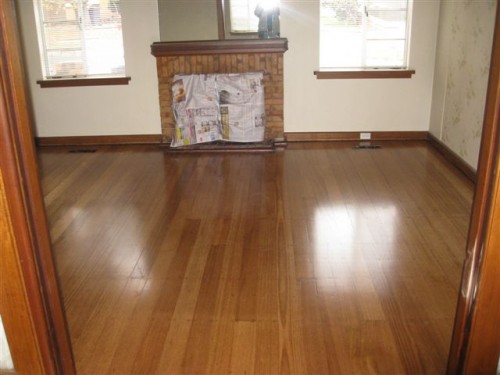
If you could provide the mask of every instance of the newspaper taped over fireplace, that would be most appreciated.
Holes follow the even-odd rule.
[[[175,131],[171,146],[175,147],[195,144],[209,142],[221,139],[220,113],[215,82],[215,75],[185,75],[179,76],[175,75],[172,86],[173,104],[173,111],[176,124]]]
[[[220,140],[234,142],[259,142],[264,140],[265,126],[265,115],[263,82],[263,72],[256,73],[175,75],[172,87],[173,101],[173,112],[176,123],[175,132],[172,142],[172,147],[183,146]]]
[[[231,74],[222,74],[217,76],[216,84],[218,91],[221,117],[222,133],[222,139],[234,142],[259,142],[264,140],[265,124],[264,92],[262,83],[263,79],[263,74],[259,72],[257,73]]]

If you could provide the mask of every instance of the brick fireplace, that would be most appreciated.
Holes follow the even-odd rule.
[[[287,38],[262,40],[256,39],[176,42],[156,42],[151,45],[151,53],[156,57],[157,67],[162,134],[162,141],[166,143],[171,141],[174,130],[174,118],[172,112],[172,95],[171,91],[172,81],[175,74],[239,73],[260,71],[264,71],[264,87],[266,124],[265,141],[282,141],[284,136],[283,111],[283,55],[287,49]]]

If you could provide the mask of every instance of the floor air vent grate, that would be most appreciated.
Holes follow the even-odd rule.
[[[378,149],[382,147],[379,145],[372,144],[368,142],[362,142],[358,145],[353,146],[353,149]]]
[[[72,149],[74,150],[70,150],[67,152],[72,153],[94,153],[98,150],[94,149]]]

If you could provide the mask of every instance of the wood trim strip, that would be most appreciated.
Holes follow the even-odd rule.
[[[26,292],[17,291],[26,302],[30,309],[23,311],[15,311],[14,320],[24,314],[32,322],[36,335],[22,335],[23,331],[7,323],[4,329],[13,330],[17,341],[26,346],[37,345],[40,359],[37,363],[30,363],[29,359],[23,355],[24,349],[11,351],[17,373],[30,373],[41,367],[44,374],[72,374],[76,373],[66,319],[55,267],[44,204],[38,173],[26,88],[15,6],[12,0],[0,0],[0,78],[0,163],[0,169],[4,177],[6,200],[12,223],[11,227],[16,246],[10,245],[10,250],[16,252]]]
[[[453,374],[494,373],[498,362],[498,335],[492,339],[489,331],[498,323],[498,309],[496,312],[497,320],[490,321],[492,315],[476,315],[476,310],[485,304],[482,288],[495,288],[494,284],[484,284],[482,272],[484,268],[489,269],[489,265],[484,265],[484,255],[497,249],[490,249],[491,244],[487,240],[489,222],[495,218],[491,205],[494,194],[498,194],[499,185],[494,186],[495,174],[499,164],[500,132],[500,7],[497,6],[495,26],[487,94],[475,191],[460,290],[458,299],[453,332],[448,361],[447,374]],[[496,269],[496,278],[500,277]]]
[[[213,0],[216,1],[217,13],[218,32],[218,36],[219,40],[224,40],[225,38],[225,19],[224,15],[225,13],[224,4],[224,0]]]
[[[500,305],[500,278],[498,274],[500,267],[500,165],[497,159],[496,164],[496,179],[493,183],[491,200],[489,202],[490,209],[484,240],[484,245],[480,260],[477,293],[475,297],[470,333],[469,346],[465,358],[464,374],[495,374],[499,358],[500,344]]]
[[[325,141],[360,141],[360,132],[288,132],[284,134],[287,142],[302,142]],[[370,141],[406,140],[427,140],[427,131],[403,131],[399,132],[393,131],[382,132],[378,131],[376,132],[371,132],[371,137]]]
[[[25,274],[30,270],[35,273],[33,256],[30,252],[31,248],[28,225],[24,213],[23,197],[21,195],[21,186],[11,138],[11,116],[8,112],[11,103],[4,95],[5,90],[2,61],[0,65],[0,216],[0,247],[1,251],[0,274],[0,308],[14,366],[16,371],[20,373],[29,373],[33,371],[40,373],[55,371],[55,364],[50,361],[50,339],[47,322],[43,313],[43,301],[40,294],[37,280],[30,279],[26,280]],[[29,293],[29,288],[35,288]]]
[[[117,77],[95,78],[75,78],[45,79],[37,81],[41,88],[71,87],[90,86],[99,86],[122,85],[128,85],[132,77],[126,76],[128,77]]]
[[[15,233],[18,222],[14,224],[10,214],[7,200],[12,200],[6,194],[2,172],[3,166],[0,165],[0,243],[2,252],[0,266],[0,293],[2,297],[1,310],[3,322],[8,340],[9,348],[15,369],[20,373],[43,373],[42,354],[39,348],[41,344],[36,338],[36,328],[31,317],[30,305],[25,297],[27,293],[27,286],[23,277],[21,263],[19,255],[23,243],[16,238]],[[0,375],[9,372],[0,370]],[[6,299],[4,296],[8,296],[8,303]]]
[[[150,135],[146,134],[144,135],[116,135],[94,136],[73,136],[51,137],[36,137],[36,144],[41,147],[46,146],[61,146],[94,145],[119,145],[142,144],[161,144],[163,136],[154,134]]]
[[[452,164],[458,169],[471,181],[475,183],[476,181],[476,170],[468,164],[445,144],[431,133],[428,133],[428,141],[436,150],[442,154],[444,158]]]
[[[284,53],[288,48],[288,40],[284,38],[260,40],[262,39],[232,39],[218,40],[196,41],[166,42],[154,42],[151,46],[151,54],[156,57],[165,56],[199,55],[222,54],[232,54],[271,53]]]
[[[361,69],[359,70],[320,70],[314,71],[314,75],[315,75],[317,79],[389,79],[393,78],[398,79],[407,78],[411,78],[414,73],[415,75],[415,70],[409,69]]]

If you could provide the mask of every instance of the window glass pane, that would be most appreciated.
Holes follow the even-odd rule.
[[[279,0],[226,0],[229,1],[230,27],[232,33],[258,32],[258,28],[259,18],[254,13],[257,6],[259,4],[265,9],[274,7],[279,4]]]
[[[47,60],[49,69],[50,69],[49,76],[74,76],[85,75],[87,71],[85,64],[85,60],[82,56],[82,50],[64,50],[59,50],[47,51]]]
[[[46,48],[47,50],[62,49],[70,49],[81,48],[81,43],[82,37],[79,23],[74,22],[63,22],[59,23],[45,23],[44,28]]]
[[[231,32],[256,32],[258,28],[258,17],[254,15],[254,11],[257,5],[258,0],[230,0],[230,7]]]
[[[398,11],[376,10],[368,10],[367,25],[367,38],[369,39],[373,38],[378,39],[405,39],[406,31],[406,11]]]
[[[88,69],[87,74],[116,74],[125,73],[123,45],[121,29],[111,25],[99,27],[92,27],[87,31],[85,40],[86,44],[86,60]]]
[[[69,1],[44,1],[41,5],[43,16],[44,22],[59,22],[69,20],[71,19],[76,20],[77,18],[76,13],[75,15],[74,10]]]
[[[380,40],[376,41],[367,41],[367,58],[366,67],[401,67],[404,63],[404,52],[405,44],[404,40]]]
[[[363,44],[363,38],[360,30],[352,27],[346,26],[322,30],[320,42],[320,66],[328,68],[362,66]]]
[[[38,0],[38,21],[39,37],[45,78],[53,77],[109,75],[125,75],[124,56],[121,23],[120,4],[119,0]]]
[[[362,22],[362,17],[363,7],[360,0],[321,0],[321,26],[332,28],[337,27],[356,26],[360,26]]]
[[[407,0],[321,0],[320,13],[320,68],[355,68],[378,67],[404,67],[406,63],[407,7]]]

